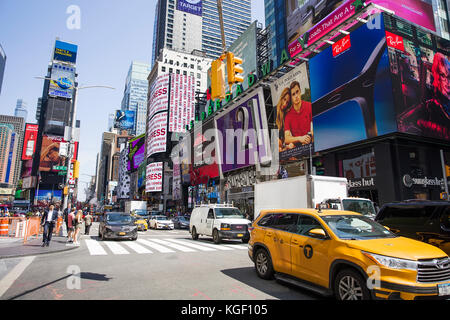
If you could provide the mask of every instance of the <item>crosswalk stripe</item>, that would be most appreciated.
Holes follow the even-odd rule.
[[[215,251],[217,250],[212,248],[206,247],[199,245],[176,239],[163,239],[166,240],[177,243],[183,245],[191,247],[202,251]]]
[[[172,250],[158,244],[154,243],[151,242],[143,239],[138,239],[137,241],[140,243],[145,245],[162,253],[167,253],[176,252]]]
[[[123,247],[116,243],[114,242],[106,241],[104,242],[113,253],[117,255],[129,254],[129,252],[123,248]]]
[[[160,244],[163,245],[179,250],[183,252],[194,252],[196,251],[190,248],[181,246],[176,244],[170,243],[170,242],[159,239],[149,239],[152,241]]]
[[[221,250],[226,251],[233,250],[233,249],[226,247],[221,246],[223,245],[218,245],[207,243],[201,242],[201,241],[197,243],[201,244],[203,246],[209,247],[213,248],[217,250]],[[186,241],[193,242],[192,240],[188,240]]]
[[[238,245],[224,244],[224,246],[237,249],[244,250],[248,250],[248,246],[244,245]]]
[[[152,251],[134,242],[125,242],[125,246],[126,245],[139,254],[146,254],[153,253]]]
[[[107,253],[98,242],[99,241],[88,239],[85,240],[85,241],[89,251],[91,255],[107,255]]]

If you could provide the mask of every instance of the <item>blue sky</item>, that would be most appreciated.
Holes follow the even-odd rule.
[[[81,163],[80,172],[79,199],[84,200],[84,188],[90,179],[87,175],[95,175],[96,156],[100,149],[102,131],[107,130],[108,114],[120,108],[127,72],[132,60],[150,62],[151,56],[154,16],[156,0],[38,0],[0,0],[0,42],[7,56],[6,66],[0,98],[0,114],[13,115],[17,99],[21,98],[28,103],[28,122],[35,123],[36,105],[38,98],[42,96],[43,81],[33,78],[37,76],[45,76],[56,37],[78,45],[77,68],[79,85],[109,85],[117,90],[99,89],[80,90],[77,108],[77,119],[81,120],[81,131],[79,159]],[[66,12],[70,5],[76,5],[80,8],[81,18],[80,29],[70,29],[65,25],[71,14]],[[264,24],[264,0],[252,0],[252,20],[257,20]]]

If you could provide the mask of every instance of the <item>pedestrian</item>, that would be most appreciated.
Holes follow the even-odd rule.
[[[84,218],[85,224],[85,235],[89,235],[89,234],[93,219],[92,215],[88,212],[85,216]]]
[[[41,224],[44,228],[43,235],[43,242],[42,247],[46,246],[48,247],[52,237],[53,229],[56,223],[58,217],[58,213],[55,209],[53,204],[49,205],[49,210],[46,210],[43,215],[41,219]]]
[[[63,217],[64,220],[66,225],[66,229],[69,230],[68,221],[68,216],[72,210],[71,211],[72,207],[72,204],[70,203],[68,203],[67,208],[64,210]]]
[[[69,214],[68,213],[67,221],[68,229],[67,227],[68,233],[68,238],[67,242],[69,243],[73,243],[74,241],[74,228],[75,212],[75,208],[71,208],[71,210]]]
[[[79,245],[78,239],[79,233],[83,223],[83,214],[82,210],[78,210],[74,220],[74,233],[73,240],[75,245]]]

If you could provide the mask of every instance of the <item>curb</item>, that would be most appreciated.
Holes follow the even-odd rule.
[[[70,251],[78,248],[80,247],[74,247],[72,248],[60,249],[52,251],[46,252],[27,253],[23,254],[10,255],[4,256],[0,255],[0,261],[1,259],[14,258],[31,256],[35,256],[49,254],[65,252],[66,251]]]

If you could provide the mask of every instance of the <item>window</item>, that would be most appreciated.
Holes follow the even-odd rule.
[[[450,207],[447,207],[442,213],[440,219],[440,223],[443,229],[447,231],[449,231],[450,229]]]
[[[317,220],[312,217],[306,216],[300,216],[298,221],[296,233],[300,235],[308,236],[310,230],[320,228],[318,229],[323,229],[321,225]]]
[[[271,227],[274,222],[274,214],[269,214],[261,218],[261,219],[258,223],[259,226],[264,227]]]
[[[381,218],[380,223],[388,225],[398,226],[400,225],[419,226],[423,226],[427,222],[428,222],[436,208],[435,206],[403,206],[401,207],[390,207],[386,208],[384,214]]]
[[[210,209],[208,213],[207,219],[214,219],[214,214],[213,209]]]
[[[275,216],[275,220],[272,226],[273,228],[284,231],[290,232],[294,232],[297,226],[297,224],[298,214],[295,214],[285,213],[283,214],[276,214]]]

